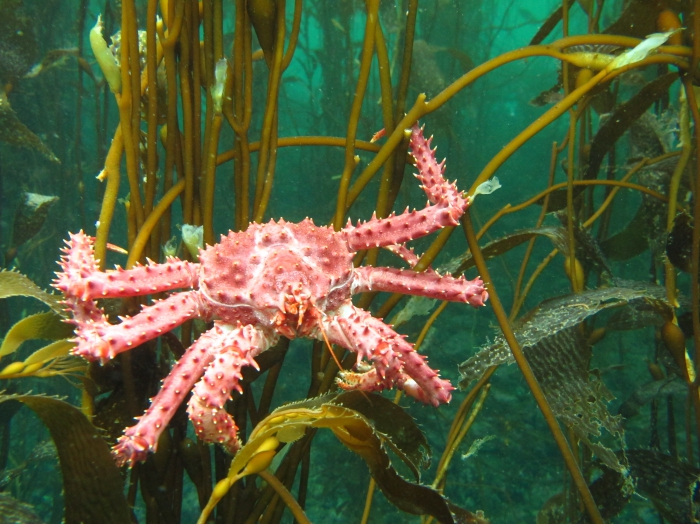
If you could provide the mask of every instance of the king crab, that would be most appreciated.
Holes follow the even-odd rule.
[[[81,232],[70,236],[54,286],[63,292],[77,332],[75,354],[90,360],[106,361],[196,317],[214,323],[212,328],[202,334],[177,362],[145,414],[119,440],[112,452],[120,466],[144,460],[189,392],[188,413],[198,436],[205,441],[222,444],[232,454],[240,447],[236,424],[224,407],[234,389],[240,392],[241,367],[256,366],[255,357],[276,343],[280,335],[290,338],[303,337],[327,340],[357,353],[357,371],[342,371],[337,381],[341,388],[377,391],[396,386],[420,401],[436,405],[450,401],[452,385],[437,374],[403,337],[370,313],[351,304],[352,294],[373,291],[397,292],[482,306],[488,296],[479,278],[472,281],[440,275],[431,269],[423,272],[381,267],[353,267],[354,252],[377,247],[387,247],[413,267],[419,258],[402,244],[447,226],[456,226],[469,201],[442,176],[444,162],[438,163],[420,128],[413,126],[410,143],[422,186],[431,202],[424,209],[350,225],[337,232],[306,219],[297,224],[281,221],[250,225],[247,230],[222,236],[221,242],[200,251],[199,264],[172,258],[161,264],[153,263],[127,270],[100,271],[94,257],[92,239]],[[138,314],[111,325],[95,299],[147,295],[179,288],[188,288],[142,309]]]

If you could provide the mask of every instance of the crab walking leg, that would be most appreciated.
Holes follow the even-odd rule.
[[[419,172],[415,176],[422,182],[422,186],[432,204],[443,204],[453,212],[454,226],[468,206],[468,202],[457,188],[455,183],[448,182],[444,177],[445,160],[439,163],[436,161],[435,150],[430,148],[432,137],[428,139],[424,137],[422,128],[416,124],[412,127],[410,142],[411,153],[415,160]]]
[[[448,275],[443,276],[432,270],[418,273],[414,271],[401,269],[365,266],[356,269],[353,293],[359,293],[369,291],[383,291],[423,296],[436,299],[468,303],[475,307],[483,306],[488,296],[481,279],[477,278],[469,282],[463,277],[455,278]]]
[[[58,273],[53,285],[68,297],[83,300],[110,297],[126,297],[156,293],[179,288],[195,287],[197,283],[199,264],[172,259],[162,264],[150,264],[127,270],[119,269],[107,271],[100,270],[94,257],[93,240],[82,232],[73,235],[66,241],[67,247],[63,249],[64,254],[60,263],[63,271]]]
[[[216,325],[212,329],[202,334],[199,338],[180,358],[164,381],[161,390],[151,401],[151,405],[135,426],[128,428],[112,450],[118,464],[133,466],[134,463],[145,459],[149,451],[155,451],[159,436],[165,429],[184,399],[188,395],[194,384],[202,375],[208,364],[213,360],[215,352],[223,347],[226,340],[221,329]]]
[[[364,391],[379,391],[390,388],[394,385],[420,401],[436,405],[450,401],[453,388],[449,381],[440,379],[436,371],[427,365],[425,357],[417,353],[411,344],[379,319],[372,317],[370,313],[356,307],[348,302],[340,307],[336,316],[324,318],[323,328],[330,341],[357,353],[357,362],[360,367],[363,359],[373,362],[373,369],[366,372],[341,372],[338,382],[340,387],[347,389],[360,389]]]
[[[232,417],[225,409],[226,402],[231,399],[232,390],[242,391],[239,382],[242,377],[241,370],[243,366],[249,365],[259,369],[254,359],[257,355],[276,343],[279,337],[275,334],[250,325],[234,327],[230,325],[217,322],[214,329],[218,329],[223,334],[219,337],[220,342],[211,353],[212,359],[200,381],[194,387],[193,394],[188,403],[188,414],[194,425],[197,436],[205,442],[222,444],[232,455],[240,448],[240,441],[237,435],[237,427]]]
[[[144,308],[136,316],[123,318],[120,324],[110,324],[103,314],[98,318],[93,301],[83,301],[69,298],[66,302],[67,306],[75,314],[72,323],[76,324],[76,347],[72,352],[89,360],[98,360],[105,361],[124,351],[128,350],[171,330],[189,320],[195,318],[205,318],[209,316],[207,307],[202,303],[198,290],[175,294]],[[90,317],[86,319],[86,313],[90,313]]]
[[[444,161],[440,163],[436,161],[434,151],[430,147],[431,139],[425,139],[419,126],[414,126],[411,133],[410,147],[419,171],[416,176],[422,183],[422,187],[432,204],[419,211],[405,212],[401,215],[378,219],[374,214],[370,221],[353,227],[350,223],[342,230],[350,250],[354,251],[376,247],[402,244],[410,240],[421,237],[445,227],[459,225],[459,219],[468,207],[468,201],[457,188],[455,184],[449,182],[443,177]]]

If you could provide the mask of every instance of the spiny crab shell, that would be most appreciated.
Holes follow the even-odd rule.
[[[340,388],[378,391],[396,386],[420,401],[436,405],[450,401],[452,385],[438,376],[402,335],[350,301],[353,294],[372,291],[398,292],[483,306],[488,296],[480,279],[470,280],[441,275],[430,269],[419,273],[414,270],[366,266],[355,268],[352,262],[355,251],[385,246],[413,267],[419,258],[402,244],[447,226],[456,226],[469,201],[443,177],[444,163],[438,163],[420,128],[414,125],[409,143],[419,171],[417,175],[430,201],[424,209],[347,226],[338,232],[305,219],[299,223],[281,221],[250,225],[245,232],[231,232],[218,243],[200,251],[199,264],[172,258],[161,264],[153,263],[124,270],[101,271],[94,257],[92,239],[81,232],[70,236],[54,286],[63,292],[76,329],[76,355],[104,362],[196,317],[212,323],[176,363],[147,411],[119,440],[113,451],[118,463],[132,465],[154,451],[159,437],[191,390],[187,411],[198,436],[206,442],[220,443],[233,454],[241,446],[234,420],[224,407],[234,389],[240,392],[241,367],[248,365],[256,367],[255,357],[276,343],[280,336],[323,339],[357,353],[356,371],[341,371],[337,381]],[[95,301],[100,298],[145,295],[185,288],[113,325]]]

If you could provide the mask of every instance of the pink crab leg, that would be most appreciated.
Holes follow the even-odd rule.
[[[53,285],[67,296],[85,300],[108,297],[122,297],[151,294],[178,288],[196,287],[199,265],[185,261],[171,260],[162,264],[151,264],[137,267],[127,270],[119,269],[101,272],[95,260],[92,238],[81,232],[70,236],[61,261],[62,272],[58,273]]]
[[[118,354],[153,339],[193,318],[208,318],[209,312],[200,299],[198,290],[175,294],[142,309],[140,313],[132,317],[125,317],[120,324],[110,324],[105,317],[83,319],[85,312],[93,311],[94,301],[84,301],[69,298],[66,302],[69,309],[74,312],[74,318],[71,322],[77,325],[76,334],[77,345],[72,352],[89,360],[98,360],[105,361],[112,358]]]
[[[420,259],[414,252],[412,248],[410,249],[401,244],[392,245],[386,246],[384,248],[393,253],[409,264],[410,267],[412,268],[416,266]]]
[[[225,409],[226,402],[231,399],[231,392],[235,390],[242,392],[239,382],[242,377],[241,370],[243,366],[249,365],[259,369],[254,357],[276,343],[278,336],[251,325],[233,327],[227,324],[217,322],[215,328],[223,334],[219,337],[221,341],[212,353],[212,359],[203,376],[194,388],[193,394],[188,403],[188,414],[194,425],[195,431],[199,438],[206,442],[222,444],[232,455],[240,448],[240,441],[237,435],[237,427],[232,417]]]
[[[355,251],[368,248],[401,244],[413,239],[421,237],[444,227],[458,225],[459,219],[468,206],[468,200],[463,196],[454,183],[450,183],[443,177],[444,161],[440,163],[436,161],[434,152],[430,147],[431,139],[425,139],[421,129],[416,124],[411,131],[410,147],[418,168],[417,178],[422,182],[422,186],[432,204],[419,211],[406,212],[399,216],[391,216],[380,220],[374,216],[366,223],[353,226],[349,223],[342,231],[350,250]]]
[[[149,451],[154,451],[159,437],[196,381],[201,377],[206,367],[214,358],[213,351],[221,341],[216,327],[201,335],[197,341],[187,350],[174,366],[164,381],[161,390],[151,401],[151,405],[144,415],[140,417],[137,424],[128,428],[113,449],[113,454],[119,466],[127,464],[132,467],[135,462],[144,460]]]
[[[323,328],[330,341],[357,353],[357,361],[360,366],[363,360],[372,361],[373,369],[364,373],[342,372],[338,382],[343,389],[360,389],[366,391],[379,391],[390,388],[394,385],[420,401],[436,405],[450,401],[453,387],[448,381],[440,379],[437,373],[427,365],[425,357],[417,353],[409,342],[384,323],[367,312],[354,306],[348,302],[340,307],[337,316],[326,318],[323,323]]]
[[[448,275],[443,276],[432,270],[420,273],[410,270],[365,266],[354,270],[355,276],[355,284],[353,288],[353,293],[359,293],[369,291],[384,291],[415,295],[444,300],[468,303],[475,307],[483,306],[489,295],[484,288],[482,279],[477,278],[469,282],[463,277],[455,278]]]

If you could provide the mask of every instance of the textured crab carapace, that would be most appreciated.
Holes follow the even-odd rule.
[[[118,463],[131,465],[155,449],[158,438],[191,390],[188,412],[200,439],[224,445],[232,453],[240,446],[235,423],[224,407],[233,390],[240,390],[241,368],[247,365],[256,367],[255,357],[277,342],[279,336],[325,339],[358,354],[355,371],[341,371],[337,382],[342,388],[378,391],[395,386],[423,402],[437,405],[450,400],[452,385],[438,375],[402,336],[366,311],[351,304],[351,295],[369,291],[389,291],[480,305],[488,298],[481,281],[443,276],[430,269],[420,273],[412,270],[369,266],[354,268],[352,261],[355,251],[377,247],[387,247],[412,266],[419,260],[403,243],[447,226],[455,226],[469,204],[460,192],[443,178],[444,163],[437,163],[429,142],[417,126],[412,129],[410,145],[429,204],[424,209],[348,226],[337,232],[306,219],[297,224],[281,221],[250,225],[245,232],[231,232],[218,243],[200,251],[199,264],[172,258],[161,264],[152,263],[127,270],[100,271],[95,260],[91,238],[82,233],[71,235],[54,286],[63,292],[77,332],[75,353],[88,359],[106,361],[196,317],[213,323],[176,363],[147,412],[128,430],[113,449]],[[145,295],[186,288],[144,308],[139,314],[111,325],[95,301],[100,298]]]

